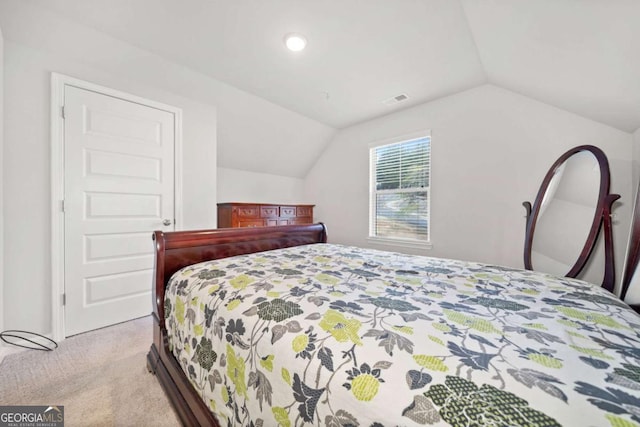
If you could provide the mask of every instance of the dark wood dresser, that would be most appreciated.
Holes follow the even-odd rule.
[[[291,225],[302,224],[309,224],[313,222],[313,209],[315,205],[299,204],[289,204],[285,205],[275,204],[241,203],[232,202],[228,203],[218,203],[218,228],[258,227],[265,226]]]

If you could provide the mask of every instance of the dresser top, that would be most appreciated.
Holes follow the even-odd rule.
[[[261,203],[239,202],[226,202],[222,203],[217,203],[218,206],[298,206],[313,207],[316,205],[312,204],[286,203]]]

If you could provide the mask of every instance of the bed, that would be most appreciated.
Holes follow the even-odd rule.
[[[612,294],[587,282],[498,266],[393,253],[327,243],[327,231],[322,224],[310,225],[163,233],[155,231],[154,340],[147,358],[148,369],[155,373],[185,425],[297,426],[302,425],[355,426],[429,425],[554,426],[631,426],[640,424],[640,317]]]

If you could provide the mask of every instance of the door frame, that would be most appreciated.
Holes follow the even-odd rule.
[[[51,280],[52,338],[58,342],[65,339],[65,317],[63,299],[65,280],[65,271],[64,242],[65,232],[63,207],[62,202],[64,198],[64,125],[63,111],[65,87],[70,86],[90,91],[165,111],[174,114],[174,202],[175,230],[181,230],[183,217],[182,204],[183,195],[182,188],[182,109],[147,99],[111,88],[95,84],[58,73],[51,72],[51,103],[50,110],[51,165]]]

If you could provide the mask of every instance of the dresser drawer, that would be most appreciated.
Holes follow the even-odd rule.
[[[289,225],[293,223],[293,219],[284,219],[275,218],[271,219],[267,219],[265,220],[266,224],[266,226],[274,226]]]
[[[279,207],[277,206],[260,206],[260,217],[265,218],[271,218],[278,217],[279,215]]]
[[[257,206],[239,206],[235,209],[237,209],[237,216],[241,218],[258,218],[260,217],[259,212],[259,207]]]
[[[292,218],[289,222],[290,225],[294,225],[311,224],[312,222],[311,217],[295,217],[297,218]]]
[[[296,216],[301,217],[311,217],[312,215],[312,208],[307,206],[300,206],[296,207]]]
[[[292,217],[296,216],[296,207],[294,206],[281,206],[280,209],[280,216],[283,217]]]
[[[250,227],[277,226],[299,224],[310,224],[313,220],[313,211],[314,205],[303,204],[305,205],[290,204],[282,205],[270,203],[234,202],[218,203],[218,219],[217,223],[219,228],[238,227]]]
[[[264,220],[257,219],[259,220],[242,220],[238,221],[238,227],[260,227],[265,226],[265,224]]]

